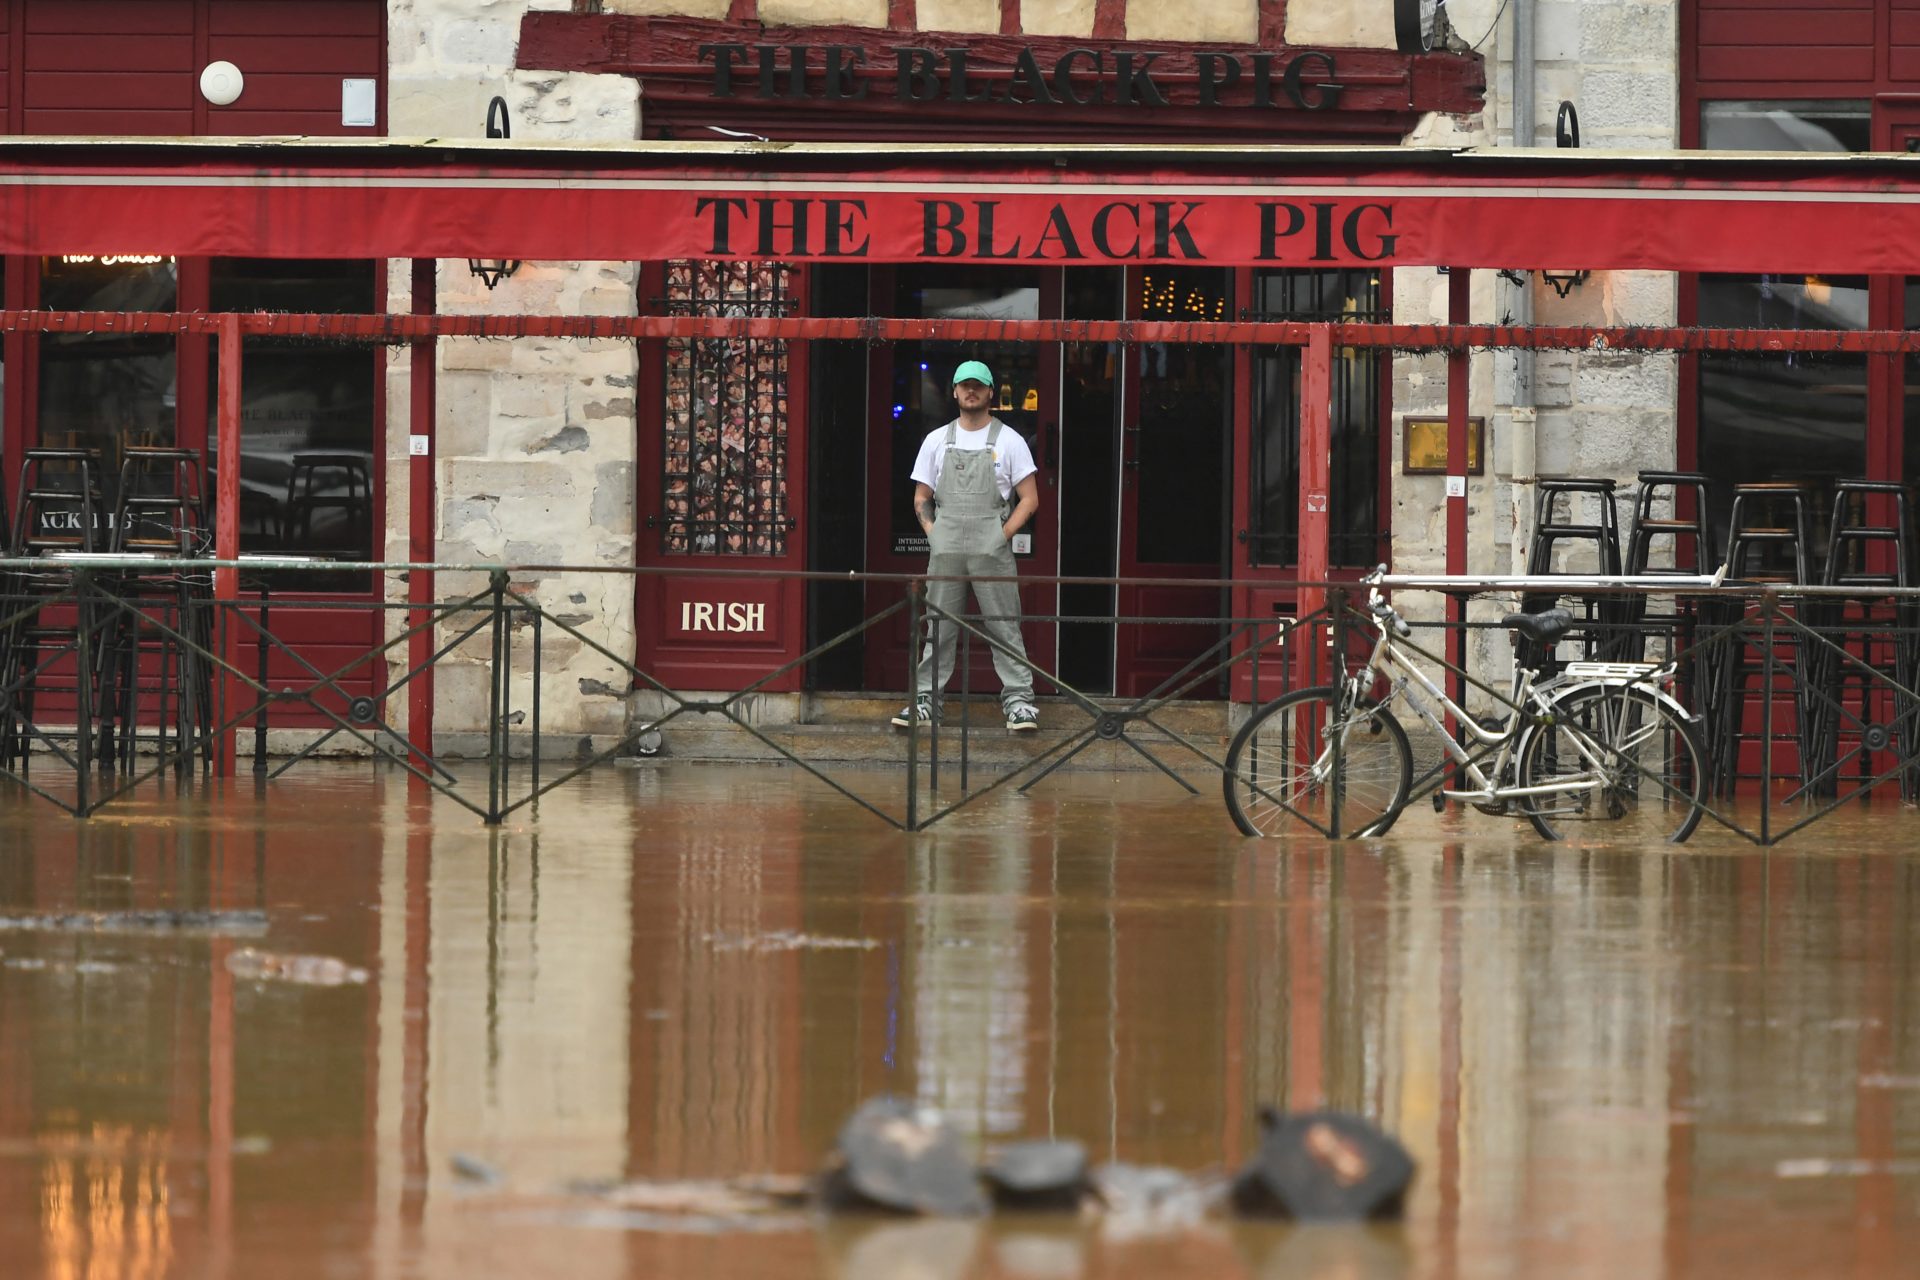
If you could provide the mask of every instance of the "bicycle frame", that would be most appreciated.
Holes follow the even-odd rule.
[[[1433,729],[1450,757],[1473,785],[1468,790],[1440,789],[1446,799],[1480,803],[1497,803],[1530,796],[1564,794],[1585,790],[1598,792],[1605,786],[1606,764],[1581,732],[1570,734],[1570,741],[1584,762],[1587,772],[1555,783],[1535,786],[1501,786],[1499,780],[1553,707],[1545,691],[1562,689],[1569,684],[1614,684],[1627,688],[1633,681],[1568,680],[1559,676],[1536,684],[1537,670],[1517,666],[1509,702],[1515,712],[1499,732],[1484,728],[1446,694],[1395,640],[1395,629],[1405,625],[1373,589],[1370,602],[1378,635],[1368,660],[1358,673],[1344,678],[1360,689],[1381,678],[1391,681],[1393,686],[1379,704],[1383,709],[1400,700]],[[1463,732],[1477,743],[1499,748],[1486,771],[1447,728],[1443,716],[1451,716]]]

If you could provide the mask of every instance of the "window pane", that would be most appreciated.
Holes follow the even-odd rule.
[[[1340,567],[1369,567],[1381,559],[1379,351],[1341,347],[1333,357],[1330,563]],[[1254,367],[1250,550],[1255,565],[1291,565],[1298,561],[1299,393],[1302,353],[1299,347],[1257,350]],[[1254,320],[1359,321],[1383,320],[1378,275],[1366,270],[1262,271],[1254,275]]]
[[[1129,463],[1138,488],[1135,509],[1138,564],[1218,565],[1221,554],[1225,468],[1231,428],[1232,347],[1151,343],[1135,348],[1140,365],[1137,429]],[[1232,274],[1226,269],[1155,266],[1142,272],[1142,320],[1218,321],[1232,318]]]
[[[1801,101],[1714,101],[1702,105],[1702,146],[1711,150],[1854,152],[1871,150],[1871,107],[1867,102],[1843,100]]]
[[[1863,355],[1710,353],[1700,356],[1699,469],[1711,477],[1714,517],[1723,547],[1735,483],[1807,481],[1814,509],[1814,552],[1823,547],[1833,479],[1864,475],[1867,426],[1867,358]],[[1702,276],[1700,283],[1700,323],[1705,326],[1792,329],[1863,329],[1867,321],[1866,277],[1752,276]],[[1783,551],[1766,562],[1767,571],[1789,570],[1792,558]]]
[[[109,473],[117,474],[121,450],[127,445],[171,446],[174,442],[177,392],[175,381],[175,339],[171,334],[125,335],[47,334],[40,343],[39,442],[45,447],[94,449]],[[172,259],[75,257],[42,259],[41,306],[55,311],[173,311],[176,306],[176,267]]]
[[[377,512],[374,505],[376,353],[367,345],[276,337],[243,338],[240,541],[242,554],[295,555],[345,561],[374,559]],[[375,269],[370,261],[215,259],[211,268],[211,309],[217,312],[369,313],[375,309]],[[365,572],[271,574],[267,580],[274,590],[359,591],[370,585]],[[208,406],[209,487],[217,483],[218,346],[210,352]]]

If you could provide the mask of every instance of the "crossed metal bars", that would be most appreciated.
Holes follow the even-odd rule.
[[[1322,683],[1332,653],[1348,653],[1363,617],[1349,608],[1348,587],[1327,585],[1327,607],[1302,619],[1114,619],[1119,625],[1218,625],[1218,639],[1143,697],[1105,704],[1026,657],[1083,721],[1059,741],[975,787],[967,681],[973,640],[1006,651],[973,617],[938,609],[915,582],[896,601],[724,697],[689,698],[513,587],[510,568],[488,565],[486,589],[431,605],[367,601],[301,605],[302,609],[406,611],[406,627],[340,666],[324,671],[271,628],[269,601],[158,595],[122,568],[76,565],[55,590],[22,591],[15,573],[0,595],[0,776],[78,816],[86,817],[162,773],[205,769],[218,737],[252,727],[254,773],[276,779],[343,734],[492,825],[633,748],[639,735],[693,715],[718,715],[835,792],[898,830],[922,831],[1011,783],[1029,791],[1097,742],[1121,744],[1191,793],[1197,790],[1175,765],[1225,770],[1216,746],[1172,732],[1158,713],[1244,664],[1263,695],[1293,682]],[[1658,634],[1708,746],[1716,801],[1757,786],[1762,801],[1757,828],[1743,825],[1730,802],[1708,809],[1715,821],[1760,845],[1775,843],[1871,791],[1894,782],[1908,801],[1920,800],[1920,592],[1795,589],[1688,593],[1689,606],[1636,633],[1641,646]],[[957,732],[938,721],[905,734],[902,806],[890,813],[752,722],[745,700],[904,611],[916,642],[925,627],[958,630],[961,717]],[[667,712],[552,777],[542,769],[544,638],[551,627],[665,699]],[[482,638],[489,675],[484,757],[485,800],[452,767],[409,744],[386,708],[428,670]],[[136,697],[104,693],[99,660],[131,627],[172,647],[181,681],[174,732],[141,730]],[[265,730],[271,709],[298,704],[318,714],[324,729],[296,753],[268,769]],[[64,668],[70,678],[72,724],[50,723],[33,699]],[[1792,699],[1797,772],[1776,768],[1778,701]],[[1504,707],[1507,693],[1415,645],[1485,705]],[[438,641],[426,661],[383,681],[384,670],[424,630]],[[514,705],[513,658],[522,635],[530,641],[533,677],[524,707]],[[72,773],[72,791],[62,795],[31,775],[34,758]],[[269,652],[302,672],[300,683],[274,688],[266,675]],[[1451,762],[1443,760],[1415,779],[1415,800],[1443,787]],[[257,642],[254,672],[226,658],[238,637]],[[62,634],[29,651],[18,641],[35,626]],[[368,672],[378,693],[356,695],[348,685]],[[1775,803],[1799,805],[1785,826],[1774,822]],[[1821,611],[1820,601],[1853,602],[1858,612]],[[1897,598],[1890,618],[1862,603]],[[524,778],[516,778],[516,742],[525,750]],[[141,571],[194,571],[191,561]],[[136,734],[151,752],[132,751]]]

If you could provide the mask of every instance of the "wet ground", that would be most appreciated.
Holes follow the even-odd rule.
[[[169,797],[152,788],[83,824],[15,791],[0,800],[0,1273],[91,1280],[157,1277],[1070,1277],[1891,1276],[1920,1265],[1920,814],[1894,806],[1847,810],[1769,853],[1709,828],[1682,850],[1541,846],[1526,828],[1476,815],[1410,818],[1380,843],[1252,842],[1235,835],[1214,789],[1192,798],[1154,775],[1055,777],[1028,798],[1000,794],[929,835],[903,836],[789,769],[683,765],[598,771],[498,829],[365,767],[309,765],[262,793]],[[646,1212],[606,1190],[614,1183],[812,1171],[859,1100],[889,1090],[941,1108],[978,1143],[1049,1134],[1083,1139],[1097,1158],[1220,1170],[1248,1157],[1261,1104],[1356,1109],[1401,1136],[1421,1165],[1404,1225],[1361,1229],[1141,1221],[833,1222],[788,1215],[738,1224]],[[51,915],[159,910],[236,912],[214,919]],[[333,967],[275,968],[288,955],[328,958]]]

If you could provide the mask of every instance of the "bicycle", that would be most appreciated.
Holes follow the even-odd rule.
[[[1249,835],[1279,835],[1297,827],[1336,837],[1383,835],[1406,808],[1412,787],[1412,749],[1393,707],[1406,706],[1437,732],[1463,786],[1437,789],[1435,803],[1462,801],[1496,817],[1519,813],[1551,841],[1591,823],[1616,842],[1685,841],[1700,822],[1709,769],[1692,718],[1666,688],[1677,672],[1670,663],[1570,662],[1547,680],[1516,662],[1507,718],[1493,725],[1478,722],[1444,693],[1409,654],[1410,627],[1379,591],[1384,565],[1366,578],[1375,639],[1367,663],[1329,685],[1296,690],[1259,707],[1229,746],[1223,782],[1227,807],[1239,830]],[[1507,615],[1502,626],[1548,649],[1575,625],[1569,612],[1557,610]],[[1445,727],[1444,716],[1451,716],[1466,740],[1494,754],[1485,768]]]

